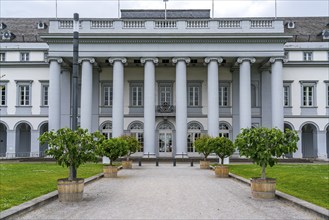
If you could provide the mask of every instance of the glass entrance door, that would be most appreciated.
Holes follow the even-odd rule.
[[[159,152],[172,152],[172,135],[171,131],[167,132],[162,132],[162,130],[159,134]]]

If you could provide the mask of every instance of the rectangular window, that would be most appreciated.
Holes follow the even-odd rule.
[[[4,85],[0,85],[0,106],[6,106],[6,86]]]
[[[0,62],[3,61],[1,62],[6,61],[5,53],[0,53]]]
[[[172,105],[172,84],[170,83],[160,83],[159,86],[159,105],[165,105],[163,104]]]
[[[230,83],[226,82],[220,82],[219,85],[219,106],[230,106]]]
[[[304,61],[312,61],[313,59],[313,52],[304,52],[303,56],[304,54]]]
[[[143,83],[141,82],[134,82],[130,83],[130,92],[131,96],[130,101],[131,101],[130,105],[136,107],[142,107],[143,105],[143,100],[144,92]]]
[[[329,81],[326,86],[327,90],[327,103],[326,104],[328,108],[329,106]]]
[[[49,100],[48,97],[49,99],[48,95],[49,89],[49,85],[42,85],[42,106],[47,106],[49,105],[48,100]]]
[[[290,86],[285,86],[283,87],[284,99],[284,107],[286,107],[290,106]]]
[[[29,61],[29,53],[25,52],[21,53],[21,61]]]
[[[103,92],[103,98],[102,105],[105,106],[112,106],[113,102],[113,90],[112,85],[108,84],[104,84],[106,85],[103,85],[103,89],[102,94]]]
[[[303,86],[303,106],[307,106],[307,107],[315,105],[314,104],[314,86]]]
[[[197,107],[201,106],[201,82],[192,82],[188,83],[188,98],[187,102],[189,107]]]
[[[30,86],[28,85],[19,85],[19,105],[22,106],[29,106],[30,104]]]

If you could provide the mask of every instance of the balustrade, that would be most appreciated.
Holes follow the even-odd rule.
[[[222,20],[218,21],[218,27],[221,28],[240,28],[241,26],[241,21],[239,20]]]
[[[272,25],[272,20],[251,20],[250,23],[250,27],[253,28],[270,28],[274,27]]]
[[[162,21],[155,21],[155,28],[176,28],[177,26],[177,25],[176,21],[169,20],[166,20]]]
[[[127,20],[125,21],[124,22],[124,26],[122,27],[127,28],[145,28],[145,21],[137,20]]]
[[[96,21],[91,21],[91,28],[95,29],[112,28],[113,26],[113,21],[105,20],[94,20]]]
[[[189,28],[208,28],[208,25],[209,21],[205,20],[207,21],[201,20],[193,20],[191,21],[187,21],[186,23],[186,27]]]

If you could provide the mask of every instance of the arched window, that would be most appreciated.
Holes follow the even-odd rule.
[[[101,131],[104,136],[108,139],[112,138],[112,122],[107,122],[101,126]]]
[[[172,130],[173,129],[171,125],[168,123],[161,123],[163,124],[159,125],[158,130]]]
[[[134,122],[129,125],[130,134],[138,140],[141,145],[141,147],[139,151],[140,152],[144,152],[144,147],[143,149],[144,141],[144,132],[143,123],[141,122]]]
[[[229,126],[225,123],[220,123],[219,126],[219,135],[220,137],[224,137],[229,138],[229,132],[230,134]]]
[[[199,138],[201,135],[201,130],[203,130],[202,125],[200,123],[196,122],[190,122],[188,125],[187,143],[187,148],[188,152],[195,152],[195,149],[194,144],[195,140]]]

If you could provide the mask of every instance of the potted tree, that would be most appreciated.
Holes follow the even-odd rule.
[[[204,156],[204,160],[202,161],[200,161],[200,168],[203,169],[208,169],[209,167],[209,161],[207,161],[208,156],[212,153],[212,149],[209,146],[208,142],[210,138],[210,136],[206,135],[202,135],[194,142],[195,150]]]
[[[50,148],[46,150],[46,154],[53,157],[59,165],[69,167],[69,174],[68,178],[58,179],[57,183],[59,202],[77,202],[83,199],[84,181],[85,180],[81,178],[77,178],[77,168],[81,165],[89,161],[97,162],[97,158],[94,151],[94,147],[97,143],[97,133],[91,134],[86,130],[79,128],[73,132],[70,128],[62,128],[56,131],[51,131],[43,133],[39,138],[40,143],[43,144],[47,143]]]
[[[110,163],[103,166],[104,177],[109,178],[113,177],[117,177],[118,167],[113,165],[113,162],[119,158],[127,154],[128,150],[128,145],[127,141],[122,139],[121,137],[116,137],[118,138],[104,139],[102,143],[97,146],[97,154],[102,157],[107,157],[110,159]]]
[[[218,137],[214,138],[210,138],[208,142],[209,145],[212,150],[221,160],[221,165],[215,167],[215,175],[219,177],[224,178],[228,177],[229,172],[229,168],[228,166],[224,166],[224,158],[231,156],[234,153],[235,149],[235,148],[232,141],[229,139],[225,137]]]
[[[273,128],[272,129],[266,128],[252,128],[250,129],[242,129],[242,131],[237,137],[235,141],[235,145],[238,149],[241,156],[245,156],[253,161],[253,162],[262,167],[262,172],[261,177],[253,178],[251,180],[251,185],[252,195],[254,198],[265,199],[272,199],[275,197],[276,181],[275,179],[269,178],[266,177],[266,168],[268,165],[272,167],[277,163],[278,158],[285,154],[291,153],[297,151],[297,143],[299,139],[296,131],[287,130],[284,132],[279,129]]]
[[[136,138],[132,136],[125,135],[121,137],[123,138],[122,139],[126,141],[128,145],[128,150],[126,155],[126,160],[124,161],[122,161],[122,167],[125,169],[131,169],[132,167],[132,160],[129,160],[130,156],[135,153],[139,150],[141,146],[139,142]]]

